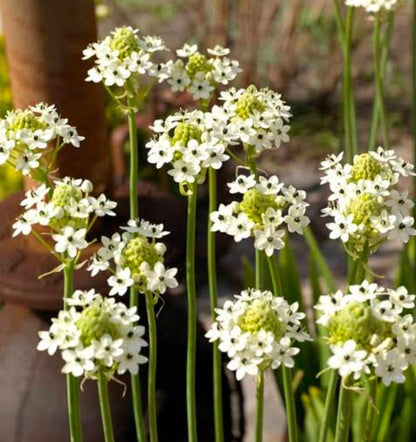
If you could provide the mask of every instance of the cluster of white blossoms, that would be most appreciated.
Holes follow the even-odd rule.
[[[138,30],[128,27],[119,27],[103,40],[89,45],[83,52],[83,59],[87,59],[95,57],[95,66],[88,70],[88,75],[85,81],[91,81],[97,83],[103,82],[108,87],[114,86],[123,87],[129,82],[132,89],[137,86],[136,81],[143,75],[156,76],[160,73],[157,66],[152,60],[153,54],[158,51],[165,50],[166,48],[161,38],[156,36],[145,36],[141,37],[137,36]]]
[[[280,183],[277,176],[272,176],[268,178],[261,176],[256,180],[255,175],[238,175],[235,181],[228,184],[231,194],[243,194],[241,202],[234,201],[228,205],[220,204],[218,210],[211,213],[210,218],[212,222],[212,231],[219,231],[232,236],[236,242],[249,237],[255,237],[255,249],[264,251],[267,256],[272,256],[275,250],[284,248],[286,231],[293,233],[303,234],[303,229],[311,222],[305,214],[308,204],[305,200],[306,192],[296,189],[292,186],[287,187]]]
[[[160,81],[167,80],[173,92],[180,92],[187,91],[192,95],[195,100],[209,100],[218,85],[226,85],[233,80],[241,71],[238,61],[229,59],[227,56],[231,51],[218,45],[215,48],[206,50],[211,57],[208,57],[198,51],[197,45],[190,45],[186,44],[176,52],[180,58],[174,62],[170,60],[166,63],[161,65],[158,76]]]
[[[234,87],[222,92],[219,99],[223,101],[222,106],[224,113],[228,118],[228,123],[227,131],[233,134],[235,138],[246,146],[250,146],[254,151],[251,153],[258,156],[265,150],[280,147],[282,143],[287,143],[289,140],[289,134],[290,126],[287,124],[291,116],[290,112],[290,108],[282,99],[280,94],[271,90],[266,88],[258,90],[252,85],[247,88],[236,90]]]
[[[93,189],[93,184],[89,180],[75,179],[66,177],[61,180],[55,180],[52,189],[43,184],[32,190],[27,191],[21,205],[27,210],[19,216],[13,226],[14,231],[13,236],[21,234],[28,235],[32,232],[34,225],[48,226],[50,230],[42,233],[53,239],[55,252],[65,259],[68,258],[73,259],[78,255],[79,251],[87,247],[86,235],[97,217],[110,216],[115,216],[114,210],[116,203],[110,200],[103,194],[96,198],[90,195]]]
[[[218,135],[220,122],[216,114],[196,110],[182,112],[169,116],[164,120],[156,120],[152,128],[156,136],[145,145],[148,149],[148,161],[160,168],[167,164],[173,166],[168,172],[178,184],[183,186],[204,181],[207,168],[219,169],[229,157],[225,152],[229,141]],[[216,107],[217,113],[220,108]]]
[[[353,7],[361,7],[365,9],[369,13],[377,13],[385,11],[392,11],[396,9],[401,4],[406,0],[345,0],[345,5]]]
[[[231,371],[236,371],[236,377],[239,381],[247,374],[255,376],[268,368],[276,369],[282,364],[287,367],[294,367],[293,357],[299,352],[298,348],[292,346],[293,341],[303,342],[310,339],[300,323],[305,315],[298,311],[298,303],[289,304],[283,297],[276,297],[269,291],[263,291],[252,289],[248,289],[235,296],[235,301],[227,300],[222,309],[216,309],[216,320],[205,336],[212,342],[219,340],[219,350],[228,354],[230,361],[227,366]]]
[[[128,371],[133,374],[137,374],[140,364],[147,363],[147,358],[141,354],[141,348],[148,345],[142,338],[145,331],[144,327],[137,324],[139,318],[136,307],[128,308],[122,303],[118,303],[112,298],[104,298],[93,290],[87,291],[76,290],[71,298],[67,299],[68,309],[60,312],[57,318],[53,318],[49,331],[39,331],[40,342],[36,348],[41,351],[46,351],[52,356],[59,348],[65,364],[62,369],[62,373],[69,373],[77,377],[96,378],[99,372],[103,372],[109,379],[116,373],[120,375]]]
[[[365,280],[359,285],[351,285],[347,294],[338,291],[334,294],[320,297],[319,304],[315,306],[321,316],[316,322],[328,328],[328,341],[333,354],[328,361],[329,367],[338,371],[343,378],[352,375],[355,380],[360,379],[363,375],[374,374],[382,379],[383,383],[387,386],[392,382],[401,383],[405,380],[404,371],[412,364],[416,363],[416,325],[413,320],[412,314],[404,314],[405,310],[413,309],[415,305],[415,295],[409,294],[406,288],[402,286],[396,289],[387,289]]]
[[[113,274],[107,281],[111,288],[109,296],[123,295],[127,292],[128,288],[133,286],[141,293],[151,292],[157,296],[164,293],[169,288],[176,288],[178,283],[175,277],[177,268],[166,268],[164,264],[164,255],[166,251],[166,247],[163,243],[154,241],[170,233],[164,230],[163,224],[152,224],[144,220],[137,219],[129,221],[127,226],[121,228],[126,231],[121,235],[117,232],[110,238],[103,236],[101,240],[102,246],[93,256],[88,269],[94,277],[99,271],[111,270]],[[110,265],[113,261],[115,268]]]
[[[24,175],[28,175],[32,173],[37,169],[44,169],[45,172],[49,166],[46,162],[46,158],[41,158],[46,149],[51,143],[55,143],[54,150],[59,150],[64,144],[71,144],[78,148],[84,137],[78,135],[76,128],[68,124],[68,120],[60,116],[54,106],[40,103],[23,110],[18,109],[7,112],[5,116],[0,122],[0,165],[7,162],[11,164]]]
[[[408,242],[410,236],[415,235],[416,231],[413,227],[414,219],[410,214],[414,203],[408,196],[408,191],[400,191],[397,187],[400,175],[406,177],[414,174],[414,166],[401,158],[397,158],[394,152],[380,147],[375,151],[354,156],[354,165],[347,164],[341,165],[342,153],[338,156],[332,155],[321,164],[325,174],[321,179],[321,183],[328,183],[332,192],[329,198],[329,204],[323,211],[324,216],[330,216],[334,218],[334,222],[328,223],[327,227],[331,230],[330,239],[340,239],[353,251],[362,251],[366,243],[370,252],[375,251],[380,244],[388,239],[398,238],[404,242]]]

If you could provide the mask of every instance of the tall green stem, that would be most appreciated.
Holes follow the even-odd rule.
[[[82,428],[79,401],[79,384],[78,379],[71,374],[67,374],[66,378],[67,396],[68,414],[70,434],[70,438],[71,442],[82,442]],[[64,275],[64,301],[71,297],[73,293],[73,284],[74,262],[70,261],[65,266],[63,271]],[[64,304],[64,308],[66,311],[69,307],[66,301]]]
[[[213,386],[214,408],[215,438],[215,442],[223,442],[224,438],[223,421],[222,377],[222,363],[221,354],[218,348],[218,343],[214,341],[212,345],[213,353]],[[208,278],[212,319],[215,321],[216,315],[216,309],[218,305],[216,266],[216,253],[215,232],[211,232],[212,221],[208,215],[207,260],[208,258]],[[217,209],[217,178],[215,169],[209,168],[208,172],[209,178],[209,214]]]
[[[319,442],[326,442],[329,427],[329,423],[335,397],[336,390],[338,379],[338,372],[332,369],[330,378],[327,392],[325,401],[324,416],[320,429],[319,434]]]
[[[392,32],[394,24],[394,19],[395,15],[393,11],[390,11],[388,17],[386,30],[384,39],[381,51],[380,70],[383,83],[387,65],[389,51]],[[368,152],[375,148],[375,144],[377,140],[377,133],[379,120],[380,108],[380,104],[378,95],[376,94],[374,102],[372,114],[371,125],[369,133],[369,138],[367,148]]]
[[[129,140],[130,148],[130,163],[129,186],[130,218],[134,219],[138,217],[137,183],[138,165],[138,154],[137,131],[134,108],[130,107],[128,111]],[[139,442],[143,442],[146,440],[142,404],[141,387],[139,375],[131,375],[131,379],[132,397],[135,423],[137,438]],[[133,286],[130,290],[130,307],[138,306],[138,294],[136,289]]]
[[[256,401],[255,424],[255,442],[262,442],[263,430],[263,420],[264,398],[264,375],[263,371],[260,371],[256,379]]]
[[[108,381],[105,375],[102,371],[99,371],[97,378],[97,384],[99,396],[100,405],[102,422],[104,434],[104,438],[105,442],[114,442],[114,435],[111,414],[109,398],[108,389]]]
[[[285,398],[287,421],[288,426],[289,442],[298,442],[298,432],[294,394],[292,387],[292,381],[291,370],[282,364],[283,381],[283,385]],[[274,255],[268,258],[270,273],[272,280],[273,289],[275,296],[283,296],[280,272],[278,266],[275,256]]]
[[[354,156],[358,151],[356,128],[355,104],[352,85],[351,62],[351,56],[352,36],[354,17],[354,7],[348,7],[343,46],[344,61],[343,76],[343,107],[344,119],[345,137],[347,158],[348,162],[352,162]]]
[[[154,309],[154,302],[152,293],[146,291],[146,307],[148,320],[149,338],[149,353],[148,376],[148,414],[149,424],[150,442],[157,442],[158,438],[157,427],[157,418],[156,395],[156,379],[157,357],[157,336],[156,321]]]
[[[371,437],[371,431],[373,424],[375,412],[375,407],[377,384],[377,379],[373,379],[369,381],[369,389],[367,409],[365,425],[363,429],[362,428],[363,433],[361,439],[364,442],[371,442],[370,435]]]
[[[188,442],[197,442],[196,396],[195,391],[196,348],[197,314],[197,307],[195,277],[195,243],[196,221],[197,191],[197,185],[195,184],[190,189],[191,193],[188,197],[187,228],[186,261],[186,274],[188,307],[188,327],[186,385],[188,432]]]
[[[386,115],[383,92],[383,82],[381,64],[381,43],[380,39],[381,33],[381,23],[379,15],[376,15],[374,26],[373,37],[373,49],[374,69],[375,77],[376,95],[379,105],[379,114],[380,124],[384,146],[385,150],[389,148],[389,144],[388,129]]]
[[[414,156],[414,162],[416,162],[416,0],[413,0],[413,6],[412,29],[412,132],[413,136]],[[416,195],[416,175],[414,178],[414,195]],[[413,209],[413,215],[416,219],[416,203]],[[416,241],[414,237],[412,241]]]
[[[347,442],[348,440],[352,404],[351,397],[351,391],[343,385],[341,385],[340,390],[338,405],[337,419],[336,426],[335,438],[335,442]],[[348,379],[344,379],[345,384]]]

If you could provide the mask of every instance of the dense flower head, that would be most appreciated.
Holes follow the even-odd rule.
[[[325,174],[321,179],[321,183],[328,183],[332,193],[329,198],[329,204],[323,211],[324,215],[334,217],[334,222],[328,223],[327,227],[331,230],[330,235],[331,240],[340,238],[352,251],[362,251],[366,243],[370,252],[375,251],[380,244],[389,239],[399,238],[402,242],[408,242],[410,236],[415,235],[416,231],[413,227],[414,220],[410,212],[415,203],[407,197],[409,192],[398,190],[399,176],[407,177],[414,174],[413,170],[414,166],[401,158],[398,158],[392,150],[387,151],[380,147],[377,151],[356,155],[352,164],[341,164],[342,154],[331,156],[321,164]]]
[[[317,323],[327,327],[328,331],[327,339],[333,354],[328,361],[329,367],[338,370],[342,377],[352,375],[356,380],[365,375],[374,374],[382,379],[387,387],[391,382],[404,383],[404,372],[408,366],[416,361],[416,326],[411,315],[404,312],[415,307],[415,295],[409,294],[406,288],[402,286],[396,289],[386,289],[376,284],[364,280],[361,284],[351,285],[346,295],[339,291],[334,294],[321,296],[319,302],[315,307],[319,311]]]
[[[206,335],[211,342],[219,340],[219,350],[228,354],[230,361],[227,366],[230,370],[235,371],[238,381],[247,374],[255,376],[260,372],[269,368],[276,369],[282,364],[288,367],[293,367],[294,363],[293,356],[299,352],[298,348],[292,346],[293,341],[301,342],[309,339],[309,335],[302,329],[301,320],[306,316],[298,311],[298,303],[288,304],[284,298],[275,296],[269,291],[263,291],[252,289],[248,289],[235,296],[235,301],[227,300],[222,309],[216,309],[216,320]]]
[[[142,347],[148,345],[142,338],[145,331],[143,326],[137,325],[139,318],[136,307],[128,308],[122,303],[118,303],[112,298],[104,298],[93,290],[87,291],[76,290],[71,298],[65,300],[70,308],[60,312],[57,318],[53,318],[49,331],[39,331],[40,341],[37,348],[41,351],[47,351],[51,356],[59,349],[65,364],[62,369],[62,373],[70,373],[77,377],[96,378],[99,372],[104,372],[109,379],[116,373],[122,374],[128,371],[133,374],[137,374],[140,364],[147,362],[147,358],[141,354]]]
[[[219,231],[232,236],[236,242],[249,237],[255,237],[255,249],[262,250],[269,256],[273,255],[274,251],[284,248],[284,238],[287,231],[302,234],[304,229],[310,222],[309,218],[305,215],[308,204],[305,200],[306,193],[291,186],[287,187],[279,181],[278,176],[272,176],[268,178],[260,176],[257,181],[254,174],[248,176],[239,174],[233,182],[229,183],[230,193],[243,195],[241,201],[234,201],[228,205],[220,204],[218,211],[211,212],[212,231]]]
[[[98,272],[110,269],[114,275],[109,277],[108,282],[111,288],[109,295],[124,295],[130,286],[134,286],[140,293],[152,292],[157,296],[164,293],[167,288],[175,288],[178,284],[175,276],[177,272],[176,268],[166,268],[164,264],[164,256],[166,249],[164,243],[154,241],[168,234],[164,229],[162,224],[156,225],[140,219],[129,220],[127,227],[121,227],[125,231],[122,235],[115,233],[111,238],[105,237],[101,238],[102,245],[92,258],[89,269],[94,277]]]
[[[284,143],[289,142],[289,137],[288,133],[290,129],[288,122],[291,116],[290,112],[290,108],[282,99],[282,95],[267,88],[259,89],[252,85],[247,88],[236,90],[235,87],[221,93],[220,98],[223,102],[223,108],[229,119],[229,131],[236,134],[237,139],[246,146],[252,146],[256,155],[258,155],[267,149],[278,148]]]
[[[229,49],[218,46],[212,49],[208,49],[208,56],[198,51],[197,45],[191,45],[185,44],[182,48],[176,51],[180,58],[173,62],[172,60],[160,66],[159,73],[159,81],[167,80],[173,92],[179,92],[187,91],[192,95],[195,100],[209,100],[216,88],[220,85],[226,85],[233,80],[241,71],[238,61],[230,59],[226,56],[230,53]]]
[[[75,258],[80,250],[84,249],[88,244],[85,237],[97,217],[114,216],[116,203],[108,199],[104,194],[94,197],[90,195],[93,189],[92,183],[88,180],[77,179],[67,177],[54,180],[51,189],[44,184],[26,192],[25,197],[21,204],[26,209],[23,214],[19,216],[13,226],[14,231],[13,236],[21,234],[26,235],[31,233],[34,225],[41,225],[50,229],[43,233],[51,237],[55,243],[55,252],[66,258]]]
[[[33,174],[34,170],[44,166],[45,170],[49,167],[46,148],[55,142],[55,149],[59,149],[66,144],[71,144],[78,148],[84,137],[78,135],[76,128],[68,124],[68,120],[60,116],[55,107],[42,103],[23,109],[18,109],[7,112],[5,116],[0,122],[0,165],[9,162],[19,171],[25,175]]]
[[[211,113],[196,110],[182,112],[169,116],[164,120],[156,120],[152,128],[155,134],[154,138],[147,143],[148,153],[148,161],[160,168],[165,165],[169,165],[173,168],[168,170],[168,174],[172,176],[174,180],[182,186],[204,181],[207,168],[219,169],[229,156],[225,154],[225,150],[232,140],[217,134],[220,123],[215,112]]]
[[[158,51],[165,50],[166,48],[161,38],[156,36],[138,36],[138,30],[130,27],[119,27],[101,41],[91,44],[83,51],[84,59],[95,57],[95,66],[88,71],[88,75],[85,81],[91,81],[97,83],[102,82],[107,86],[113,86],[124,87],[128,81],[133,89],[136,85],[136,81],[143,75],[157,76],[158,72],[157,66],[152,60],[153,54]]]
[[[374,14],[387,11],[393,11],[407,0],[345,0],[345,5],[353,7],[361,7],[365,9],[369,13]]]

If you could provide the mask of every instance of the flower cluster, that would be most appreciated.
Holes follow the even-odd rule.
[[[246,146],[251,146],[254,155],[259,156],[265,149],[279,148],[281,144],[289,141],[289,137],[288,132],[290,127],[287,123],[291,115],[290,108],[282,99],[280,94],[266,88],[258,90],[255,86],[249,86],[248,88],[236,90],[235,88],[222,92],[220,98],[223,102],[224,113],[228,116],[229,124],[228,131],[234,134],[237,139]]]
[[[207,50],[209,58],[199,52],[197,45],[190,45],[186,44],[176,52],[180,58],[174,62],[172,60],[162,65],[158,76],[160,81],[167,80],[171,87],[172,91],[177,92],[187,91],[192,95],[195,100],[209,100],[213,92],[220,84],[226,85],[233,80],[241,71],[238,61],[230,59],[226,57],[230,52],[230,50],[217,45],[215,48]]]
[[[137,219],[128,221],[128,226],[121,228],[126,231],[121,235],[117,233],[113,234],[111,238],[101,237],[102,246],[93,257],[88,269],[94,277],[98,272],[110,269],[114,274],[107,280],[111,288],[109,295],[124,295],[130,286],[134,286],[140,293],[151,292],[157,295],[165,293],[167,288],[175,288],[178,284],[175,276],[177,272],[176,268],[166,268],[164,264],[164,255],[166,251],[166,247],[163,243],[154,241],[170,233],[163,230],[163,224],[155,225],[143,220]],[[115,269],[111,268],[110,261],[115,262]]]
[[[213,212],[209,215],[213,223],[211,231],[219,231],[233,236],[236,242],[251,236],[255,238],[255,249],[264,251],[267,256],[272,256],[275,250],[283,249],[286,231],[302,234],[303,228],[309,224],[310,220],[305,214],[308,205],[305,201],[306,193],[291,186],[285,187],[275,175],[267,178],[260,176],[257,182],[254,175],[238,175],[235,181],[228,184],[231,194],[243,194],[241,203],[235,201],[228,205],[220,204],[218,211]]]
[[[95,66],[88,71],[87,81],[98,83],[102,82],[109,87],[113,86],[124,87],[128,81],[132,90],[136,86],[135,82],[142,75],[147,74],[151,76],[158,76],[158,70],[157,65],[152,61],[152,57],[155,52],[166,49],[164,43],[160,37],[154,36],[147,36],[141,37],[137,36],[138,30],[127,27],[121,27],[115,29],[110,35],[100,42],[94,43],[90,45],[83,51],[84,59],[95,57]]]
[[[49,331],[39,331],[40,340],[37,349],[41,351],[47,351],[51,356],[59,349],[65,364],[62,369],[62,373],[70,373],[74,376],[79,377],[96,378],[98,372],[104,372],[109,379],[116,373],[122,374],[128,371],[133,374],[137,374],[140,364],[147,362],[147,358],[140,353],[142,348],[148,344],[142,339],[145,331],[144,326],[136,325],[139,319],[136,307],[128,308],[122,303],[116,303],[113,298],[105,298],[91,290],[87,291],[76,290],[72,297],[66,300],[70,309],[60,312],[57,318],[53,318]]]
[[[168,172],[178,184],[185,185],[203,182],[208,166],[218,170],[224,161],[228,160],[229,156],[224,153],[229,142],[222,137],[215,136],[214,127],[218,133],[218,121],[215,115],[197,110],[180,113],[169,116],[164,120],[156,120],[152,129],[156,133],[155,137],[146,144],[148,150],[148,161],[160,168],[166,164],[171,164],[172,168]]]
[[[243,291],[240,295],[235,295],[235,301],[226,301],[222,309],[216,309],[217,317],[211,329],[206,335],[211,342],[219,340],[219,350],[225,352],[231,360],[227,366],[230,370],[236,371],[236,377],[239,381],[247,374],[255,376],[260,372],[269,368],[276,369],[282,364],[288,367],[294,367],[293,356],[299,352],[298,348],[292,346],[292,340],[301,342],[310,339],[302,327],[300,321],[306,316],[298,310],[298,303],[288,304],[284,298],[273,296],[272,292],[251,289]]]
[[[321,183],[329,183],[331,192],[328,207],[323,210],[324,215],[334,217],[334,222],[328,223],[327,227],[331,230],[330,235],[331,240],[340,238],[350,248],[354,251],[362,251],[366,243],[370,252],[374,251],[384,240],[398,238],[404,242],[408,242],[410,236],[416,234],[416,230],[412,227],[414,220],[410,213],[414,204],[412,200],[408,198],[408,192],[398,190],[397,185],[400,176],[414,175],[413,168],[414,166],[401,158],[397,158],[394,151],[379,147],[376,151],[355,156],[353,165],[347,164],[341,165],[342,154],[337,156],[333,155],[323,162],[321,168],[325,174],[321,179]]]
[[[361,284],[349,286],[349,293],[344,295],[341,290],[331,295],[321,296],[319,302],[315,307],[319,312],[320,316],[317,322],[328,328],[328,340],[333,354],[328,361],[329,367],[338,371],[342,377],[352,375],[356,380],[365,375],[373,373],[381,379],[387,387],[392,382],[401,383],[405,381],[404,372],[408,366],[416,362],[416,325],[411,314],[402,315],[405,310],[414,308],[415,295],[409,294],[404,286],[394,289],[386,289],[365,280]]]
[[[55,151],[61,149],[63,145],[68,144],[79,147],[84,137],[78,135],[76,128],[68,124],[68,120],[60,116],[55,107],[40,103],[35,106],[31,106],[24,110],[18,109],[7,112],[5,118],[0,121],[0,165],[7,162],[11,164],[24,175],[28,175],[36,169],[44,167],[46,170],[50,165],[44,163],[42,156],[50,143],[56,142]]]
[[[366,12],[374,14],[385,11],[394,11],[402,3],[404,3],[404,0],[345,0],[345,5],[353,7],[360,7],[365,8]]]
[[[14,232],[13,237],[20,234],[29,235],[32,231],[34,225],[48,226],[51,230],[47,233],[55,242],[54,251],[64,258],[74,259],[79,251],[87,247],[86,235],[97,217],[102,217],[108,215],[113,216],[116,203],[107,199],[103,193],[97,198],[90,195],[93,188],[92,184],[89,180],[75,179],[66,177],[61,180],[55,180],[52,190],[43,184],[32,190],[27,191],[21,205],[26,209],[24,213],[18,217],[13,226]]]

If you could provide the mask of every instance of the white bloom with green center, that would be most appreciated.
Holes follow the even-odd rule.
[[[293,367],[294,363],[293,356],[299,352],[298,348],[292,346],[293,341],[302,341],[306,339],[310,339],[298,322],[305,317],[303,313],[289,314],[297,311],[297,306],[290,306],[284,298],[273,296],[272,292],[248,289],[235,296],[233,301],[226,301],[222,309],[216,309],[216,320],[205,336],[212,342],[219,340],[219,350],[227,354],[230,360],[227,366],[230,370],[235,371],[238,381],[248,374],[254,376],[269,368],[276,368],[283,364],[288,367]]]
[[[355,380],[360,379],[363,374],[372,374],[380,377],[387,387],[391,382],[404,382],[404,372],[416,357],[416,327],[412,315],[408,314],[402,316],[403,311],[414,307],[415,295],[410,295],[403,286],[396,289],[387,289],[364,280],[361,284],[351,286],[349,293],[344,295],[340,290],[334,295],[321,296],[315,308],[319,313],[317,323],[325,326],[328,330],[327,339],[333,354],[328,361],[329,367],[338,371],[342,377],[352,374]]]
[[[365,9],[367,13],[374,14],[385,12],[393,11],[397,9],[401,4],[405,3],[405,0],[345,0],[345,5],[353,7],[360,7]]]
[[[73,306],[69,311],[61,311],[57,318],[52,318],[52,324],[49,330],[39,332],[40,341],[37,347],[39,351],[46,351],[51,355],[60,350],[65,363],[62,369],[62,373],[70,373],[75,376],[95,379],[98,372],[103,372],[109,379],[116,374],[122,374],[129,370],[132,374],[138,373],[139,365],[147,362],[147,358],[141,354],[141,349],[148,344],[142,339],[145,328],[136,324],[139,318],[136,312],[136,306],[129,310],[123,303],[116,303],[114,299],[104,298],[92,290],[88,292],[76,291],[72,300],[68,300],[68,304]]]
[[[238,242],[245,238],[251,237],[255,239],[255,248],[265,252],[267,256],[272,256],[275,250],[280,250],[285,246],[284,238],[287,232],[301,234],[310,221],[305,214],[308,203],[304,200],[306,193],[291,186],[285,188],[276,175],[268,178],[260,177],[257,181],[254,174],[248,176],[238,175],[234,181],[228,184],[231,194],[242,194],[241,201],[234,201],[228,205],[221,204],[218,211],[211,212],[210,217],[213,222],[211,231],[220,231],[234,237],[234,241]]]
[[[139,37],[138,30],[130,27],[119,27],[106,37],[102,41],[90,44],[83,52],[83,59],[95,58],[95,66],[89,70],[86,80],[97,83],[102,82],[107,86],[111,87],[115,85],[119,87],[125,87],[127,83],[134,89],[138,84],[143,75],[155,76],[158,71],[151,58],[155,52],[165,50],[165,46],[160,37],[154,36],[149,36]]]
[[[328,205],[323,211],[324,216],[330,216],[334,218],[334,222],[327,223],[327,227],[331,230],[330,239],[341,239],[352,253],[361,253],[368,245],[368,252],[373,253],[384,242],[390,239],[398,238],[403,242],[408,242],[410,237],[416,235],[416,231],[413,227],[414,221],[411,213],[414,203],[408,198],[408,194],[398,189],[399,176],[407,177],[413,175],[413,165],[397,157],[392,150],[384,151],[380,146],[375,152],[365,153],[355,156],[352,164],[340,165],[341,157],[331,157],[323,162],[324,176],[320,183],[328,183],[331,191]]]

